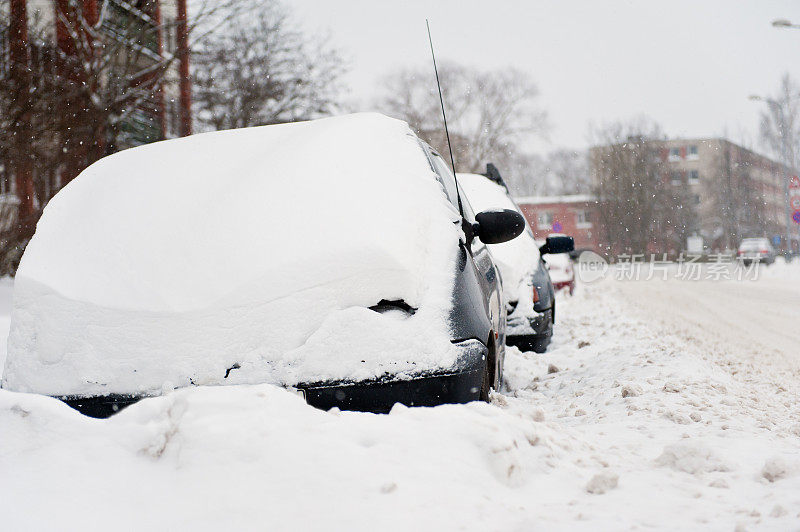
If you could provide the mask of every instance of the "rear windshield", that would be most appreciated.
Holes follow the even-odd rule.
[[[745,250],[766,249],[769,243],[764,239],[746,239],[741,242],[740,249]]]

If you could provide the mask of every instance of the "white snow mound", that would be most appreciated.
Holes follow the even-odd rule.
[[[3,388],[56,395],[149,394],[189,384],[270,383],[285,385],[331,379],[354,380],[447,367],[455,361],[447,324],[458,237],[457,212],[446,198],[417,141],[405,123],[377,114],[358,114],[307,122],[209,133],[147,145],[118,153],[93,164],[49,202],[18,271]],[[415,315],[379,314],[366,309],[382,300],[402,299],[419,310]]]

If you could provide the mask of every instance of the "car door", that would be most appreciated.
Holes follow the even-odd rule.
[[[495,356],[495,387],[499,386],[502,373],[504,357],[506,315],[505,304],[502,295],[502,281],[488,247],[476,237],[469,244],[462,239],[461,245],[466,256],[469,268],[473,269],[479,292],[478,296],[488,319],[490,329],[485,332],[493,334],[493,338],[479,338],[485,342],[493,343]],[[454,176],[441,156],[434,151],[429,149],[428,154],[432,167],[442,182],[448,196],[458,209],[459,197],[464,219],[469,224],[475,224],[475,214],[464,194],[458,188]],[[473,299],[477,298],[472,294]]]

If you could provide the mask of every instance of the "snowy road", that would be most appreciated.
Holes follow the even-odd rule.
[[[800,263],[768,271],[754,282],[606,281],[580,287],[574,298],[560,298],[556,336],[548,354],[508,352],[505,393],[495,395],[493,405],[475,404],[422,409],[396,408],[388,417],[357,413],[324,413],[308,407],[293,394],[268,386],[199,388],[144,401],[105,421],[86,419],[55,400],[0,391],[0,512],[5,526],[15,530],[58,528],[62,530],[220,528],[332,529],[595,530],[623,529],[800,530],[800,385],[796,319],[800,281]]]
[[[731,356],[758,361],[764,358],[764,362],[795,370],[800,369],[800,266],[795,261],[794,266],[779,264],[773,267],[761,268],[758,279],[746,281],[723,280],[719,281],[684,281],[670,277],[667,281],[657,280],[646,282],[616,282],[618,290],[630,301],[662,323],[695,339],[701,339],[719,347],[726,346]]]

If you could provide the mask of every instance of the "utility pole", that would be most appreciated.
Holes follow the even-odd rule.
[[[790,202],[791,198],[789,188],[789,180],[791,176],[787,174],[784,184],[787,218],[787,233],[789,236],[787,243],[789,252],[792,248],[791,228],[793,224],[797,227],[798,252],[800,252],[800,223],[794,223],[790,206]],[[787,29],[800,29],[800,24],[795,24],[785,19],[777,19],[772,22],[772,27]],[[785,153],[786,149],[785,131],[782,127],[786,125],[784,122],[781,127],[782,149]],[[782,110],[781,109],[780,118],[782,122],[784,119]],[[793,163],[790,167],[792,172],[796,169]],[[790,148],[789,153],[794,153]]]
[[[784,198],[787,241],[787,251],[792,252],[792,227],[795,225],[792,219],[792,212],[790,202],[790,196],[789,183],[794,171],[794,164],[791,147],[788,145],[790,141],[787,132],[787,125],[783,107],[777,102],[773,100],[767,100],[768,104],[774,108],[777,112],[779,120],[779,126],[781,137],[781,156],[785,172],[783,179]]]
[[[188,136],[192,134],[191,111],[191,99],[192,95],[191,90],[190,69],[189,64],[190,58],[189,41],[188,43],[189,32],[187,6],[187,0],[177,0],[177,19],[176,38],[179,73],[180,115],[180,127],[179,125],[180,136]]]
[[[786,119],[783,108],[780,103],[771,98],[767,98],[751,94],[750,99],[754,101],[762,101],[768,104],[771,108],[775,110],[778,120],[778,127],[781,140],[781,162],[784,168],[783,176],[782,180],[783,184],[785,211],[785,234],[787,251],[792,251],[793,229],[794,223],[792,219],[792,212],[790,202],[790,194],[789,183],[794,171],[795,167],[790,144],[791,141],[787,132],[788,125]],[[800,233],[798,239],[800,242]]]

